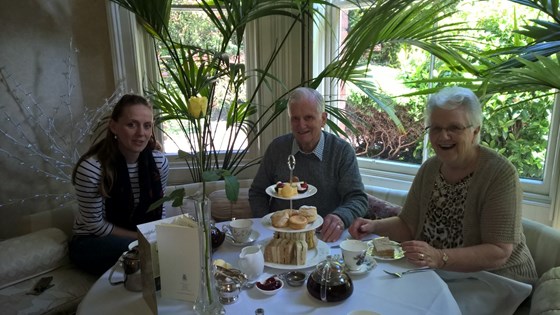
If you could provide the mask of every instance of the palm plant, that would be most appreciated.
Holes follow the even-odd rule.
[[[338,63],[331,66],[338,68],[340,78],[350,76],[352,71],[359,65],[367,67],[374,56],[376,46],[393,43],[401,45],[405,44],[419,48],[435,56],[444,62],[450,69],[467,69],[471,71],[476,71],[471,62],[461,55],[463,44],[468,37],[464,35],[469,29],[462,23],[456,23],[444,22],[449,17],[456,13],[456,5],[461,1],[455,0],[421,1],[397,0],[393,1],[373,1],[371,5],[362,10],[362,16],[348,35]],[[366,90],[364,92],[373,98],[382,109],[387,112],[389,116],[404,133],[402,125],[394,113],[390,104],[385,103],[379,95],[369,95]],[[332,69],[326,69],[327,73]]]
[[[484,81],[482,85],[484,92],[488,94],[501,93],[508,93],[556,90],[560,90],[560,64],[556,55],[560,52],[560,9],[558,0],[511,0],[509,1],[539,10],[542,14],[543,18],[530,20],[531,24],[522,25],[516,32],[533,40],[528,45],[507,47],[491,53],[490,57],[503,56],[509,57],[504,61],[493,65],[483,72]]]
[[[498,94],[516,94],[526,92],[543,92],[538,94],[529,93],[531,99],[548,97],[551,93],[556,95],[560,86],[560,62],[557,57],[560,50],[560,9],[558,0],[508,0],[511,2],[523,5],[540,11],[542,18],[529,20],[513,33],[529,38],[529,43],[525,45],[519,44],[516,40],[514,45],[483,51],[479,51],[461,43],[450,50],[455,52],[448,56],[432,52],[435,56],[443,61],[455,75],[451,77],[429,79],[417,81],[413,83],[431,83],[433,87],[416,91],[407,95],[423,95],[432,93],[438,89],[437,84],[460,84],[472,88],[484,100]],[[447,57],[456,58],[457,62],[446,60]],[[471,38],[465,43],[477,41]],[[518,103],[530,100],[521,99]]]
[[[195,182],[225,178],[228,198],[233,201],[237,198],[238,185],[234,175],[255,164],[260,160],[245,161],[248,150],[264,131],[286,108],[286,96],[293,88],[284,88],[282,95],[270,104],[258,104],[258,90],[284,85],[272,73],[271,68],[294,28],[308,18],[316,19],[324,17],[315,9],[319,6],[335,8],[328,0],[198,0],[198,5],[221,34],[222,40],[217,48],[198,47],[171,37],[168,25],[172,0],[157,1],[145,0],[111,0],[136,14],[147,32],[169,52],[169,59],[159,61],[161,66],[171,77],[171,82],[161,79],[149,92],[153,97],[154,106],[160,110],[159,121],[176,120],[195,152],[179,152],[185,160]],[[436,55],[453,67],[467,68],[472,66],[457,52],[455,45],[462,40],[450,35],[462,29],[461,24],[442,24],[443,18],[454,11],[446,9],[456,4],[458,0],[383,0],[379,1],[361,1],[363,15],[349,33],[337,58],[329,64],[315,77],[299,83],[316,89],[326,78],[353,84],[376,102],[382,109],[386,111],[398,126],[402,127],[390,104],[380,96],[374,83],[367,65],[377,45],[388,43],[409,43]],[[259,19],[280,16],[291,19],[291,26],[278,42],[264,68],[247,70],[241,59],[240,42],[248,24]],[[211,125],[212,107],[224,103],[230,106],[217,106],[222,109],[227,108],[227,148],[220,152],[215,145],[216,132]],[[335,118],[352,131],[352,126],[344,111],[327,105],[327,111],[331,117],[328,123],[333,131],[345,132],[331,120]],[[255,88],[245,96],[241,91],[241,85],[250,80],[256,80]],[[244,149],[238,150],[233,145],[241,134],[248,134]],[[220,81],[225,85],[227,97],[219,98],[216,93],[216,88]],[[233,55],[226,53],[226,48],[232,46],[238,48]],[[205,103],[209,99],[210,105],[195,109],[195,104]]]

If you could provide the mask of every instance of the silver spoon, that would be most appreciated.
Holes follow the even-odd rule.
[[[425,271],[432,270],[432,268],[427,267],[423,267],[421,268],[411,269],[401,272],[393,272],[385,270],[383,270],[384,272],[388,274],[399,278],[406,274],[410,273],[419,272]]]

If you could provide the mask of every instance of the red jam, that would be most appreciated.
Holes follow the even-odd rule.
[[[264,283],[258,282],[257,281],[256,286],[262,290],[269,291],[275,290],[280,288],[281,284],[281,282],[275,277],[277,276],[272,276],[264,281]]]

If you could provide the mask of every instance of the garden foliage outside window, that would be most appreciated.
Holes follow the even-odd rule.
[[[355,125],[359,133],[348,140],[353,146],[360,159],[360,167],[382,170],[388,165],[402,165],[399,171],[413,175],[420,164],[432,155],[424,130],[423,113],[428,95],[402,96],[417,90],[440,86],[433,83],[419,83],[414,81],[432,78],[447,78],[459,75],[446,67],[444,63],[426,52],[401,40],[383,42],[375,46],[369,66],[372,72],[378,73],[376,83],[380,96],[389,101],[405,132],[401,131],[385,112],[369,98],[353,89],[351,85],[340,87],[337,99],[340,105],[355,114]],[[548,194],[547,188],[542,185],[550,181],[553,152],[548,152],[548,139],[553,126],[552,111],[556,103],[553,95],[532,99],[537,95],[545,95],[551,91],[542,91],[511,95],[496,95],[484,102],[484,117],[481,143],[495,149],[510,160],[517,168],[526,191]],[[542,18],[538,11],[506,0],[494,1],[460,1],[457,8],[459,12],[451,17],[455,22],[465,22],[480,31],[472,33],[473,39],[468,45],[481,51],[485,51],[515,44],[527,44],[529,39],[512,32],[520,25],[530,23],[529,19]],[[344,1],[334,1],[344,9],[331,15],[339,24],[338,43],[342,42],[346,31],[352,27],[361,12]],[[519,103],[521,99],[529,101]],[[374,164],[367,161],[379,161]]]

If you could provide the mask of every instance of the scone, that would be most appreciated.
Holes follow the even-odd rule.
[[[317,208],[313,206],[310,206],[304,205],[299,208],[299,214],[302,215],[307,218],[308,223],[313,223],[317,218]]]
[[[290,217],[290,212],[285,210],[281,210],[274,212],[271,217],[271,222],[274,227],[279,228],[284,228],[288,227],[288,221]]]
[[[307,226],[308,222],[307,218],[301,215],[294,215],[290,217],[288,221],[288,225],[291,229],[296,230],[304,229]]]

